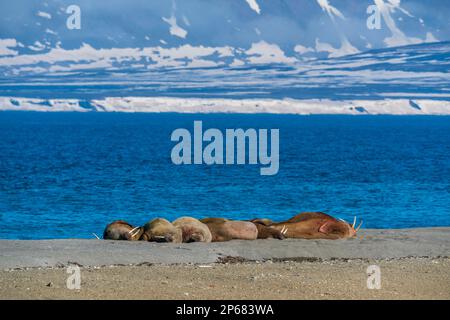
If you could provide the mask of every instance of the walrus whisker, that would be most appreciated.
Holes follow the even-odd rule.
[[[93,233],[92,234],[98,239],[100,239],[97,234]]]
[[[354,228],[356,223],[356,216],[355,216],[353,221],[352,228]]]
[[[356,229],[355,231],[357,232],[361,227],[363,223],[363,221],[362,219],[359,225]]]

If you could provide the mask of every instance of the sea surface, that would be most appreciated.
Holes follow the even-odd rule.
[[[119,218],[140,226],[156,216],[171,219],[186,215],[199,218],[208,216],[241,219],[264,217],[279,220],[288,218],[302,211],[319,210],[350,221],[356,216],[364,221],[364,228],[398,228],[450,226],[450,117],[416,116],[326,116],[211,114],[165,114],[0,112],[0,239],[93,238],[92,232],[101,235],[106,224]],[[173,165],[170,158],[171,150],[175,143],[169,139],[173,129],[186,128],[192,132],[194,120],[203,120],[203,128],[263,128],[280,130],[280,169],[276,176],[260,176],[260,165]]]

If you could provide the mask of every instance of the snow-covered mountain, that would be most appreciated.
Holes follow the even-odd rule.
[[[68,29],[67,20],[71,15],[67,8],[75,1],[47,1],[36,3],[19,0],[11,3],[1,2],[0,10],[5,13],[0,24],[0,110],[98,111],[263,112],[316,113],[429,113],[438,114],[449,113],[450,87],[450,43],[441,40],[450,39],[450,7],[447,1],[392,0],[342,1],[322,0],[247,0],[130,1],[125,5],[123,1],[94,2],[85,0],[76,1],[80,14],[80,29]]]

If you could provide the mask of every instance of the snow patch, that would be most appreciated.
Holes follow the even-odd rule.
[[[420,115],[450,115],[450,101],[426,100],[395,99],[373,100],[350,100],[336,101],[325,99],[311,99],[307,100],[287,99],[229,99],[219,98],[215,99],[203,98],[142,97],[110,97],[102,99],[87,101],[72,99],[40,99],[9,97],[0,97],[0,110],[44,111],[66,111],[87,112],[91,111],[104,112],[128,112],[134,113],[138,112],[157,113],[167,112],[186,113],[241,113],[254,114],[258,113],[307,115],[314,114],[348,114],[352,115],[365,114]]]

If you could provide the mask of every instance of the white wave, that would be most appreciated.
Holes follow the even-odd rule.
[[[180,113],[238,113],[255,114],[259,113],[308,115],[315,114],[342,114],[357,115],[361,114],[422,115],[450,115],[450,101],[418,99],[413,101],[409,99],[359,100],[344,100],[336,101],[325,99],[298,100],[294,99],[232,99],[152,97],[112,97],[88,101],[91,109],[81,107],[82,101],[75,99],[41,99],[6,97],[0,97],[0,110],[45,111],[67,111],[84,112],[88,111],[107,112],[121,112],[136,113],[140,112],[155,113],[171,112]]]

